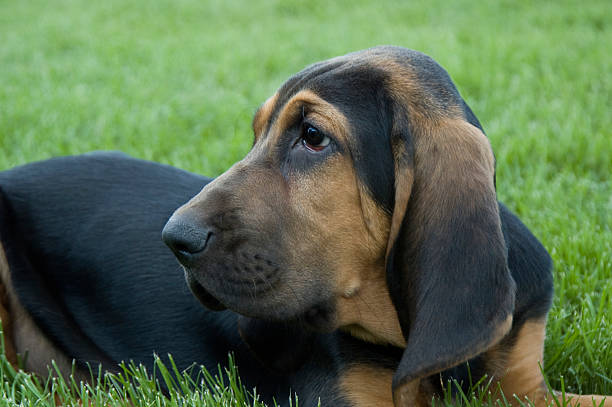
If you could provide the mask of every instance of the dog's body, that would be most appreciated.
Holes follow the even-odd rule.
[[[365,343],[340,332],[309,337],[306,344],[288,333],[289,326],[271,324],[257,330],[260,349],[251,350],[239,336],[238,314],[228,311],[211,311],[201,306],[185,285],[182,270],[160,238],[161,229],[176,207],[201,190],[211,180],[173,168],[116,154],[105,153],[59,158],[31,164],[0,173],[2,199],[0,237],[8,265],[3,271],[3,279],[12,300],[9,309],[24,308],[28,314],[21,313],[21,320],[13,320],[12,337],[18,353],[29,356],[25,359],[27,369],[45,375],[49,359],[39,353],[48,353],[63,362],[67,372],[70,359],[75,358],[82,377],[88,377],[88,363],[94,366],[102,362],[104,369],[115,370],[121,361],[136,360],[152,369],[153,353],[163,356],[170,353],[179,367],[186,368],[197,362],[214,371],[218,363],[226,363],[228,352],[234,353],[243,380],[250,386],[255,386],[264,399],[288,400],[290,388],[298,393],[301,405],[315,405],[319,396],[324,405],[350,405],[339,380],[353,368],[357,373],[347,381],[360,380],[359,372],[376,372],[372,378],[363,378],[364,383],[355,383],[356,388],[376,379],[389,381],[401,357],[401,349]],[[528,301],[547,305],[550,297],[550,261],[546,252],[514,215],[501,205],[507,237],[518,244],[510,252],[511,270],[530,270],[535,274],[518,280],[538,280],[541,291]],[[463,366],[445,372],[445,376],[468,383],[467,369]],[[277,366],[282,358],[300,358],[300,366]],[[470,364],[474,377],[484,373],[483,364],[477,359]],[[43,335],[53,348],[41,349],[37,335]],[[23,319],[29,317],[41,331],[35,333]],[[529,289],[519,282],[519,289]],[[438,379],[432,378],[432,388]]]
[[[119,362],[132,360],[143,363],[151,372],[154,352],[164,359],[170,353],[181,370],[199,363],[214,371],[219,363],[227,363],[228,352],[233,352],[247,383],[258,388],[262,395],[287,400],[290,387],[286,379],[265,368],[256,361],[240,337],[237,327],[238,315],[229,311],[214,312],[202,307],[186,286],[181,268],[159,237],[163,226],[176,207],[199,191],[210,179],[166,166],[133,159],[118,153],[95,153],[82,156],[57,158],[16,168],[0,173],[0,236],[6,263],[0,263],[12,329],[4,334],[12,338],[16,352],[25,356],[25,368],[45,376],[51,357],[59,361],[63,370],[69,372],[72,358],[76,360],[78,377],[89,378],[88,364],[95,368],[100,362],[106,370],[117,370]]]
[[[292,78],[260,108],[254,120],[255,145],[247,157],[214,181],[176,169],[115,154],[100,154],[62,158],[20,167],[0,174],[0,240],[0,267],[6,294],[4,318],[11,325],[8,331],[18,353],[29,351],[26,368],[43,373],[49,358],[76,359],[79,366],[96,362],[111,370],[123,359],[152,364],[152,353],[171,353],[181,369],[197,362],[212,369],[233,351],[243,380],[267,400],[285,401],[292,390],[300,396],[300,404],[345,406],[425,406],[440,393],[446,379],[456,379],[468,387],[470,379],[487,374],[509,399],[527,397],[543,406],[550,399],[540,371],[546,319],[552,296],[551,261],[545,249],[520,221],[495,199],[493,156],[479,123],[441,68],[422,54],[385,46],[316,64]],[[189,295],[179,266],[158,236],[172,211],[195,195],[165,225],[163,237],[183,265],[189,288],[204,305],[221,311],[205,310]]]

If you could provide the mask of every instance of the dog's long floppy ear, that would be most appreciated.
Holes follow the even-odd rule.
[[[494,158],[487,139],[481,130],[459,117],[433,119],[415,114],[405,113],[395,120],[392,142],[395,165],[395,200],[387,252],[387,283],[407,344],[393,381],[394,401],[396,405],[413,405],[420,379],[462,362],[480,353],[501,339],[511,327],[515,285],[507,266],[507,252],[502,232],[494,182]]]

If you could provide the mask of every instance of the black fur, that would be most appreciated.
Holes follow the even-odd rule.
[[[393,47],[379,47],[312,65],[293,77],[280,89],[275,108],[275,115],[299,90],[308,89],[338,109],[347,119],[350,126],[349,151],[359,177],[377,203],[388,212],[392,211],[395,198],[396,177],[405,175],[394,173],[393,144],[402,146],[402,168],[410,168],[415,177],[401,232],[388,261],[388,286],[408,345],[395,379],[395,386],[456,365],[488,347],[498,329],[514,312],[516,284],[508,267],[508,247],[504,239],[494,190],[472,193],[462,190],[463,183],[468,184],[475,166],[468,158],[462,165],[463,179],[456,171],[453,163],[445,162],[435,152],[431,154],[444,175],[433,182],[443,184],[442,191],[427,202],[421,202],[422,197],[432,195],[429,175],[422,172],[423,166],[416,163],[414,130],[418,131],[412,120],[412,115],[420,115],[432,121],[431,127],[446,117],[446,112],[459,110],[467,122],[480,129],[479,121],[461,97],[446,71],[428,56],[414,51]],[[394,76],[409,75],[413,85],[406,97],[410,105],[394,100],[401,88],[392,84]],[[431,215],[426,211],[435,205],[440,207]],[[418,236],[412,235],[414,230],[425,230]],[[473,296],[475,284],[480,295]]]
[[[551,305],[553,292],[552,265],[552,260],[542,245],[528,230],[518,217],[511,212],[505,205],[499,202],[499,209],[502,222],[504,237],[508,250],[508,266],[516,283],[516,297],[512,332],[504,340],[504,345],[510,348],[513,344],[519,329],[529,319],[538,320],[546,316]],[[442,375],[442,381],[455,380],[462,385],[462,389],[465,393],[486,373],[486,359],[480,355],[465,363],[444,371]],[[451,390],[457,390],[453,385]]]
[[[264,401],[286,402],[290,391],[298,392],[301,406],[326,405],[349,405],[337,382],[349,366],[364,364],[396,371],[395,385],[431,374],[428,382],[439,390],[440,378],[468,382],[467,358],[473,378],[485,373],[484,347],[493,329],[488,323],[513,313],[512,332],[503,340],[510,345],[516,332],[526,320],[544,318],[550,306],[552,291],[551,262],[547,252],[515,215],[497,201],[490,190],[485,200],[463,191],[444,210],[426,219],[423,208],[439,202],[419,203],[428,182],[416,162],[412,114],[388,90],[389,73],[371,61],[381,56],[412,67],[422,91],[412,107],[428,115],[458,107],[466,121],[481,129],[480,123],[460,96],[444,69],[422,53],[385,46],[366,54],[365,62],[351,55],[310,66],[283,84],[269,123],[273,122],[289,98],[301,89],[310,89],[345,114],[351,127],[347,150],[339,145],[328,154],[350,154],[358,176],[379,206],[391,214],[395,203],[396,168],[416,167],[414,185],[400,234],[388,260],[388,286],[410,350],[369,344],[337,331],[327,334],[315,333],[295,324],[249,319],[227,310],[216,312],[203,308],[188,290],[181,267],[159,237],[163,227],[174,210],[195,195],[210,179],[167,166],[109,153],[59,158],[23,166],[0,173],[0,242],[6,252],[15,291],[27,311],[49,339],[81,367],[101,363],[105,369],[114,370],[120,361],[135,360],[152,369],[153,352],[163,356],[170,352],[180,369],[199,363],[214,371],[233,351],[244,383],[249,387],[256,386]],[[284,155],[298,136],[302,120],[298,117],[277,154]],[[206,306],[223,307],[196,282],[190,287]],[[308,171],[312,163],[297,153],[289,157],[287,168]],[[396,164],[392,153],[397,145],[403,146]],[[221,220],[225,225],[238,220],[229,216]],[[281,251],[283,241],[268,242]],[[452,180],[452,166],[445,172]],[[462,208],[478,208],[469,214]],[[412,232],[426,230],[415,238]]]
[[[16,168],[0,173],[2,204],[0,216],[0,238],[7,255],[14,287],[21,302],[37,324],[59,349],[76,360],[79,367],[102,362],[105,369],[114,370],[121,361],[135,360],[144,363],[152,372],[154,351],[163,358],[170,352],[180,369],[186,368],[195,363],[204,365],[214,371],[218,363],[226,363],[228,352],[233,352],[248,385],[257,387],[262,394],[286,401],[290,386],[284,377],[270,373],[262,374],[262,365],[254,359],[237,332],[237,315],[226,310],[218,313],[204,309],[191,294],[184,282],[183,271],[170,251],[161,241],[160,233],[166,221],[175,209],[199,191],[210,179],[158,164],[105,154],[58,158]]]
[[[289,79],[277,92],[280,96],[276,102],[269,123],[273,121],[290,98],[301,90],[307,89],[311,90],[338,109],[343,114],[350,119],[351,132],[349,151],[355,164],[358,176],[374,199],[381,207],[390,212],[393,206],[393,163],[389,135],[392,124],[389,120],[392,116],[391,111],[392,107],[391,98],[384,86],[389,74],[376,67],[366,64],[356,69],[350,58],[343,57],[311,65]],[[359,104],[354,103],[358,100]]]
[[[342,333],[320,334],[299,331],[295,326],[244,319],[242,323],[249,343],[245,344],[239,333],[237,315],[229,311],[214,312],[201,307],[186,287],[182,271],[171,253],[159,239],[160,230],[174,209],[197,192],[209,179],[167,166],[116,155],[96,154],[59,158],[27,165],[0,173],[1,202],[0,213],[0,238],[7,255],[15,288],[21,301],[47,336],[80,366],[102,362],[105,369],[116,370],[118,362],[132,360],[143,363],[151,370],[154,352],[162,356],[171,353],[180,368],[186,368],[197,362],[214,371],[218,363],[226,363],[228,351],[234,353],[242,379],[247,386],[255,386],[264,400],[286,401],[290,390],[297,392],[302,406],[316,405],[319,396],[324,405],[347,403],[337,386],[338,377],[349,365],[362,364],[395,369],[402,354],[401,349],[362,342]],[[512,213],[501,205],[501,214],[509,247],[509,264],[518,285],[517,310],[527,317],[545,316],[550,300],[550,261],[546,251]],[[444,372],[444,378],[462,378],[467,372],[461,366]]]

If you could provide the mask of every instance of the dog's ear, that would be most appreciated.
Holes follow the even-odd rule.
[[[388,288],[398,315],[407,346],[393,380],[393,392],[396,405],[412,405],[420,379],[462,362],[480,353],[501,339],[511,327],[515,285],[507,265],[507,252],[502,232],[494,181],[494,158],[487,139],[481,130],[461,118],[432,118],[405,115],[394,120],[392,142],[395,170],[395,199],[388,246],[386,267]]]

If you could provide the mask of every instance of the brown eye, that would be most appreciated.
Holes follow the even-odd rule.
[[[306,124],[305,123],[301,140],[302,144],[308,149],[315,152],[321,151],[329,145],[331,141],[331,139],[313,126]]]

